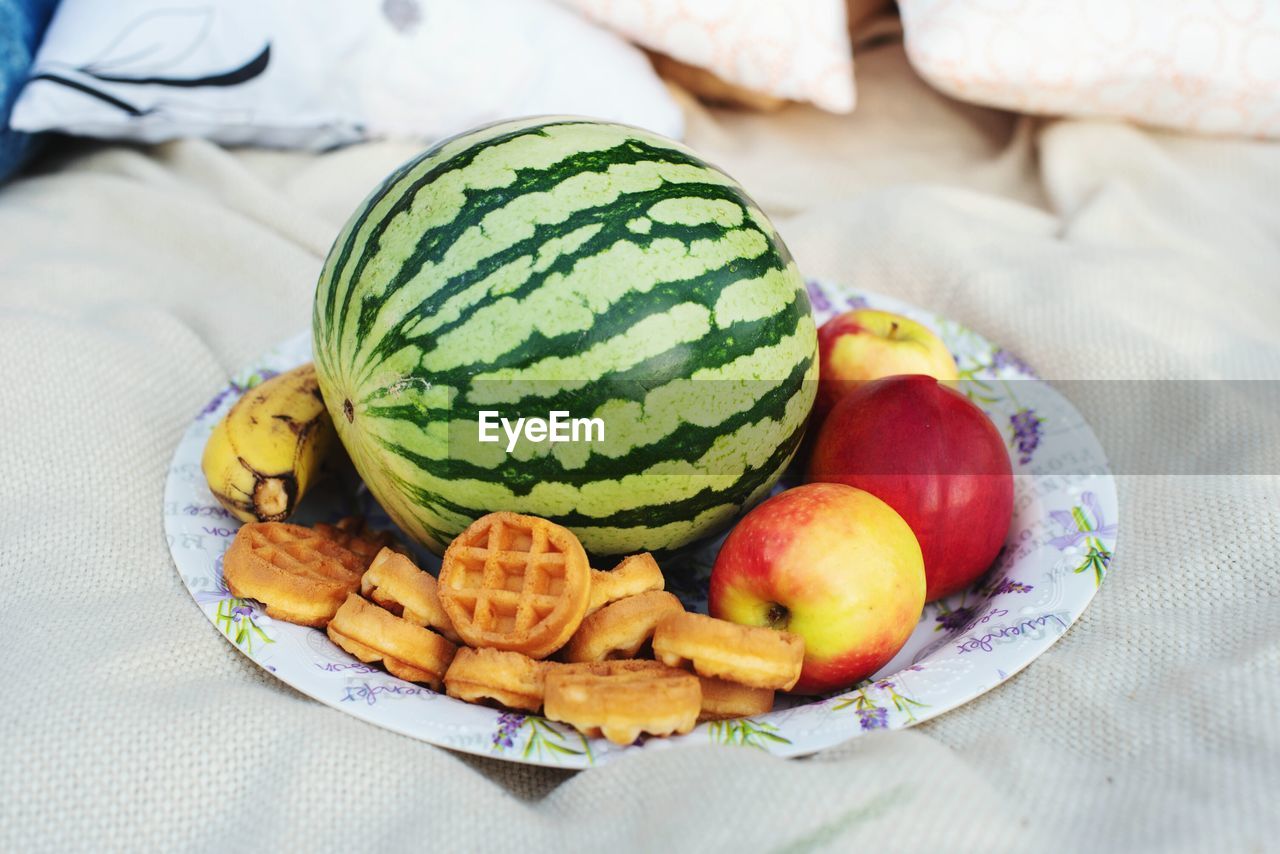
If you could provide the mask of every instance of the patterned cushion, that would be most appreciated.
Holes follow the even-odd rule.
[[[686,63],[706,69],[729,83],[778,97],[809,102],[832,112],[850,112],[855,102],[852,56],[846,23],[846,0],[599,0],[559,0],[641,44]]]
[[[1280,4],[1269,0],[1086,0],[899,0],[909,57],[916,70],[933,85],[957,98],[1023,112],[1128,118],[1155,125],[1203,132],[1280,137]]]

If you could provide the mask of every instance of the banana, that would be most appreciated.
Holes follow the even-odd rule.
[[[213,495],[240,521],[281,521],[289,516],[317,476],[327,454],[334,447],[336,432],[321,395],[313,363],[309,363],[260,383],[245,393],[215,427],[206,444],[201,465]]]

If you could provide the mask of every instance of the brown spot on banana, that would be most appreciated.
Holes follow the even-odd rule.
[[[316,421],[299,422],[291,416],[286,414],[277,414],[272,416],[273,419],[285,422],[291,431],[295,436],[304,437],[310,430]]]

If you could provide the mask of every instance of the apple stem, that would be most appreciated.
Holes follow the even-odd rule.
[[[766,619],[770,627],[776,629],[785,629],[789,621],[789,610],[780,604],[775,602],[770,604],[766,614]]]

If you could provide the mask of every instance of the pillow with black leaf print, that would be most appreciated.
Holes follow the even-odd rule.
[[[373,137],[439,138],[488,121],[539,113],[570,113],[626,122],[677,137],[682,130],[682,114],[642,53],[618,37],[545,0],[119,0],[62,0],[13,112],[12,127],[26,131],[55,130],[73,134],[148,142],[198,136],[225,143],[320,149]]]

